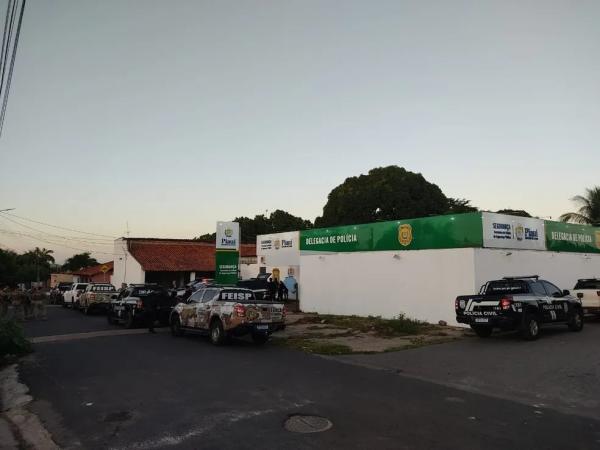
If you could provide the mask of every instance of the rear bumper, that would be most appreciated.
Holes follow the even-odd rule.
[[[512,315],[478,316],[473,316],[457,315],[456,318],[457,322],[471,326],[483,326],[496,328],[500,328],[505,330],[509,330],[518,328],[521,322],[520,317]]]
[[[595,315],[600,315],[600,306],[587,306],[583,305],[582,309],[583,307],[584,314]]]
[[[240,336],[253,333],[265,333],[269,334],[285,329],[285,322],[276,322],[278,323],[260,324],[246,324],[240,325],[228,331],[230,333],[236,336]]]

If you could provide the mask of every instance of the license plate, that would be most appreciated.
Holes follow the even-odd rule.
[[[489,321],[489,319],[487,318],[475,318],[475,322],[478,323],[488,323]]]
[[[270,328],[269,327],[268,325],[256,325],[256,330],[266,331]]]

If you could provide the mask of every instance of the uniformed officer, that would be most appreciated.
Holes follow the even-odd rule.
[[[153,291],[145,298],[143,302],[144,306],[144,316],[146,324],[148,328],[148,333],[155,333],[154,326],[155,322],[157,319],[157,296]]]
[[[33,287],[32,289],[24,291],[23,290],[24,298],[24,310],[25,320],[30,320],[33,316],[33,308],[32,297]]]
[[[17,320],[24,321],[25,319],[25,304],[27,296],[23,290],[19,289],[15,289],[11,294],[11,299],[14,312],[14,316]]]
[[[10,296],[10,291],[8,286],[5,286],[0,292],[0,319],[8,318],[8,314],[9,306],[11,301]]]
[[[32,309],[33,319],[40,319],[46,320],[45,296],[41,289],[36,287],[34,288],[31,296]]]

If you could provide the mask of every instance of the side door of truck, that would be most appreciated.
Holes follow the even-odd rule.
[[[549,303],[552,307],[549,312],[553,319],[553,321],[567,321],[568,302],[564,298],[562,291],[556,286],[548,281],[542,280],[541,283],[543,283],[545,289],[549,299]]]
[[[200,290],[193,293],[185,302],[179,315],[180,315],[181,325],[184,327],[197,328],[197,308],[202,298],[203,291]]]

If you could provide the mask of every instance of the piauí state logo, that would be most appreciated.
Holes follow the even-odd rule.
[[[232,237],[233,234],[233,230],[230,228],[226,228],[224,231],[225,236],[229,238]]]
[[[398,228],[398,240],[401,245],[405,247],[410,245],[413,239],[412,228],[413,227],[409,224],[401,224]]]
[[[525,232],[524,228],[522,224],[518,223],[515,228],[515,236],[518,241],[522,241],[524,238]]]

